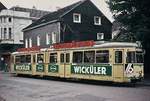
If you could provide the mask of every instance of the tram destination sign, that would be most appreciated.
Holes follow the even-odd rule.
[[[25,64],[21,64],[19,65],[14,65],[14,70],[17,71],[31,71],[31,65]]]
[[[71,68],[71,73],[74,74],[81,74],[94,75],[98,75],[111,76],[112,74],[112,66],[108,65],[72,65]]]

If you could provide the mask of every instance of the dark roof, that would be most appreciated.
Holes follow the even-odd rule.
[[[51,12],[47,11],[39,10],[35,9],[32,9],[20,7],[13,7],[9,9],[11,10],[25,12],[29,12],[30,13],[30,17],[37,18],[38,19]]]
[[[0,11],[4,9],[8,9],[0,2]]]
[[[115,20],[112,24],[112,32],[118,30],[119,30],[122,25],[120,22],[116,21]]]
[[[53,21],[58,21],[59,19],[60,18],[67,13],[81,4],[86,1],[88,0],[83,0],[78,2],[77,2],[73,4],[63,8],[56,11],[48,14],[44,16],[30,25],[28,26],[24,29],[23,30],[23,31],[28,29],[31,28],[35,27],[39,25],[40,25]]]

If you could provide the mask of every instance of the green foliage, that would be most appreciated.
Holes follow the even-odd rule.
[[[142,42],[145,48],[150,46],[150,14],[150,1],[148,0],[110,0],[107,2],[109,5],[110,9],[112,12],[115,20],[121,23],[122,23],[123,28],[122,26],[121,32],[122,34],[126,34],[127,35],[126,37],[132,36],[134,37],[130,39],[135,39]],[[124,38],[125,40],[125,37]]]

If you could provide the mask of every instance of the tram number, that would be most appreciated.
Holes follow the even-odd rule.
[[[125,72],[128,74],[130,74],[134,72],[134,69],[133,64],[125,64]]]

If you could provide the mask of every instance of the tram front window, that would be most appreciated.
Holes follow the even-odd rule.
[[[134,51],[130,51],[132,52],[127,52],[127,58],[126,59],[127,63],[135,63],[136,61],[135,55],[136,56]]]
[[[143,53],[139,51],[135,52],[136,51],[129,51],[131,52],[127,52],[127,58],[126,59],[127,63],[143,63],[144,58],[143,57]]]
[[[137,51],[136,53],[136,57],[137,63],[143,63],[144,61],[144,59],[143,52],[141,52]]]
[[[15,63],[19,64],[20,63],[21,63],[20,59],[21,61],[21,57],[20,56],[16,56],[15,59]]]

